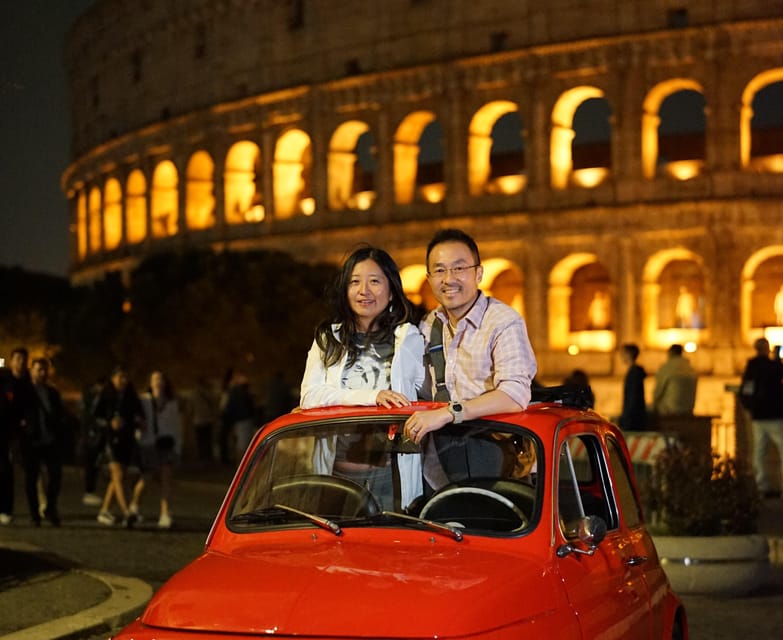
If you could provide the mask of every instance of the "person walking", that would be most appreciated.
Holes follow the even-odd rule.
[[[109,382],[103,390],[94,408],[95,419],[106,435],[105,455],[108,463],[110,478],[97,519],[102,524],[110,526],[116,522],[110,508],[113,500],[116,499],[123,516],[123,524],[130,529],[135,523],[138,517],[130,512],[126,499],[124,486],[126,470],[137,454],[136,431],[143,431],[145,427],[144,412],[138,395],[129,379],[127,370],[123,366],[119,365],[114,368]]]
[[[99,378],[82,392],[81,406],[82,426],[81,445],[82,461],[84,477],[84,493],[82,499],[82,503],[87,506],[98,506],[102,505],[102,499],[97,493],[98,477],[102,454],[105,448],[105,431],[97,424],[94,414],[95,406],[102,392],[108,381],[105,376]]]
[[[772,486],[765,464],[770,441],[776,446],[781,460],[781,475],[783,479],[783,363],[778,359],[770,358],[770,344],[766,338],[759,338],[754,342],[755,356],[747,361],[742,377],[740,392],[740,403],[750,412],[753,437],[753,463],[757,486],[761,494],[767,498],[781,497],[781,490]]]
[[[401,278],[396,263],[386,251],[369,246],[356,249],[345,261],[328,291],[330,315],[317,326],[313,343],[308,353],[305,370],[300,389],[300,407],[305,408],[333,405],[353,405],[393,407],[409,406],[415,399],[425,376],[423,361],[424,341],[413,321],[413,308],[403,291]],[[337,472],[367,486],[393,508],[392,470],[372,465],[367,461],[353,461],[348,453],[353,443],[341,437],[323,439],[317,443],[314,467],[322,473]],[[422,491],[421,456],[417,453],[400,455],[397,460],[400,477],[400,506],[405,507]]]
[[[674,344],[669,347],[667,361],[661,366],[656,374],[656,381],[653,395],[652,410],[656,416],[693,416],[697,385],[697,374],[687,359],[683,355],[683,346],[678,344]]]
[[[628,368],[624,379],[622,409],[618,421],[618,426],[625,431],[643,431],[647,429],[647,413],[645,397],[644,381],[647,375],[645,369],[637,363],[640,352],[639,347],[632,343],[627,343],[622,346],[621,355],[622,361]]]
[[[129,510],[137,519],[141,518],[139,507],[142,494],[150,477],[155,475],[160,485],[160,508],[157,526],[162,529],[172,528],[171,499],[175,466],[181,454],[182,442],[182,427],[178,403],[171,384],[167,377],[160,371],[154,371],[150,377],[148,391],[140,396],[144,411],[146,426],[139,441],[140,461],[140,475],[134,487]]]
[[[25,489],[29,507],[31,520],[36,527],[41,525],[41,511],[38,492],[38,482],[44,466],[46,470],[44,488],[46,504],[43,510],[43,516],[54,526],[60,526],[58,503],[62,480],[63,454],[66,438],[66,428],[65,411],[60,393],[49,382],[49,361],[43,358],[36,358],[32,363],[30,370],[31,381],[35,394],[35,404],[30,407],[26,413],[23,427],[20,431],[20,449],[25,478]]]
[[[242,371],[234,371],[232,380],[229,386],[225,404],[222,409],[221,416],[223,427],[221,435],[221,445],[226,448],[221,457],[225,456],[229,462],[238,463],[245,451],[257,426],[255,400],[250,389],[250,381]],[[229,458],[231,449],[233,449],[233,461]]]

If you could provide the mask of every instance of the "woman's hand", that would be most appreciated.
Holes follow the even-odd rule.
[[[381,390],[377,393],[375,402],[377,406],[382,406],[386,408],[409,406],[411,402],[406,396],[400,393],[387,389],[385,390]]]

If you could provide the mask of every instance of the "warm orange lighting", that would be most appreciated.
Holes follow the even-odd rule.
[[[365,191],[354,194],[354,195],[349,202],[350,207],[358,210],[365,211],[369,209],[373,204],[377,196],[376,191]]]
[[[419,189],[422,198],[429,203],[440,203],[445,197],[446,187],[445,183],[432,183],[425,185],[421,185]]]
[[[569,332],[569,340],[571,345],[576,347],[579,351],[600,352],[610,352],[614,350],[615,346],[615,333],[611,330],[587,330],[583,331]]]
[[[690,354],[695,353],[698,347],[697,343],[693,341],[688,341],[683,345],[683,349],[685,352]]]
[[[307,198],[303,198],[300,202],[300,209],[303,214],[307,216],[313,215],[316,209],[316,205],[315,200],[312,196]]]
[[[146,180],[143,173],[139,169],[135,169],[129,174],[126,186],[126,217],[127,243],[138,243],[144,240],[147,234],[147,225]]]
[[[121,242],[123,233],[122,224],[122,213],[121,204],[122,196],[120,184],[118,180],[113,177],[107,180],[104,190],[104,198],[103,202],[104,214],[104,248],[107,250],[112,250],[117,248]]]
[[[675,179],[683,181],[688,180],[698,175],[701,171],[704,165],[704,160],[690,159],[670,162],[663,166],[666,174]]]
[[[128,312],[129,314],[132,309],[132,305],[131,300],[127,298],[123,300],[122,307],[122,311],[127,314]]]
[[[783,154],[772,154],[774,155],[761,156],[753,158],[752,162],[752,166],[762,171],[773,173],[783,173]]]
[[[572,173],[571,178],[574,185],[585,188],[592,188],[603,182],[607,177],[609,173],[609,169],[605,167],[591,167],[575,170]]]
[[[251,207],[245,214],[245,220],[248,222],[262,222],[265,217],[265,209],[263,205],[258,204]]]
[[[575,344],[572,344],[568,346],[567,351],[569,355],[574,356],[579,354],[580,350],[579,346]]]
[[[499,193],[507,195],[511,195],[519,193],[523,190],[527,183],[527,176],[518,174],[514,175],[510,175],[500,176],[494,179],[491,184],[489,189],[491,193]]]
[[[777,326],[769,326],[764,329],[764,336],[770,344],[774,346],[783,345],[783,327]]]
[[[252,206],[253,199],[257,196],[259,191],[257,183],[260,169],[260,151],[258,146],[252,142],[244,140],[234,143],[227,153],[224,172],[224,205],[226,222],[230,224],[240,224],[246,221],[246,213]]]

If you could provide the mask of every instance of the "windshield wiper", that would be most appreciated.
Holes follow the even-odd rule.
[[[376,523],[380,520],[385,519],[398,520],[414,524],[421,525],[434,532],[449,536],[458,542],[463,541],[463,532],[457,527],[447,525],[394,511],[383,511],[374,516],[344,523],[346,525],[357,525],[365,523]]]
[[[293,514],[301,517],[337,535],[341,535],[342,531],[339,525],[329,519],[305,512],[283,504],[275,504],[274,506],[249,512],[240,513],[234,516],[229,520],[233,523],[263,523],[273,521],[286,521],[286,514]]]

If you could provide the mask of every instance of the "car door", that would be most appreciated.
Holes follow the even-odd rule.
[[[638,536],[625,527],[613,489],[609,461],[599,433],[583,425],[573,424],[561,430],[558,439],[558,454],[555,463],[556,497],[555,543],[559,551],[556,562],[573,611],[580,622],[583,638],[643,640],[651,638],[649,595],[638,555]],[[605,538],[592,552],[578,537],[577,523],[585,514],[598,516],[606,522],[607,530]],[[563,545],[570,544],[577,551],[570,551]]]

